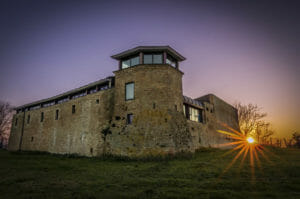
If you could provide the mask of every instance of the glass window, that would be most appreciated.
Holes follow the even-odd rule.
[[[132,124],[133,118],[133,114],[127,114],[127,124]]]
[[[153,63],[156,64],[162,64],[162,54],[154,54],[153,57]]]
[[[122,61],[122,69],[124,69],[130,67],[130,60],[126,60]]]
[[[191,107],[189,107],[189,117],[190,115],[189,119],[193,121],[199,122],[199,110],[195,108]]]
[[[127,83],[125,86],[125,99],[128,100],[134,99],[134,83]]]
[[[166,60],[166,64],[170,64],[170,66],[172,62],[170,62],[172,61],[167,58]]]
[[[168,57],[167,56],[166,63],[167,64],[168,64],[174,67],[176,67],[176,63],[172,58]]]
[[[131,63],[130,66],[134,66],[139,64],[139,57],[135,57],[131,59]]]
[[[144,64],[152,64],[152,54],[145,54],[144,57]]]

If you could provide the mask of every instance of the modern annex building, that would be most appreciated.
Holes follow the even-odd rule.
[[[195,99],[183,96],[182,85],[182,73],[179,68],[179,62],[184,61],[185,58],[169,46],[140,46],[112,56],[119,64],[118,70],[114,71],[114,76],[103,79],[53,97],[17,107],[13,120],[8,150],[41,151],[64,154],[77,154],[87,156],[96,156],[107,153],[116,155],[137,156],[173,153],[181,151],[194,151],[200,147],[218,147],[223,143],[227,142],[226,136],[217,132],[218,129],[224,129],[223,123],[234,129],[238,129],[237,110],[216,96],[211,94]]]

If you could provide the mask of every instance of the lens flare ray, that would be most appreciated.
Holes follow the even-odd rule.
[[[231,149],[222,155],[222,156],[226,156],[236,151],[238,151],[234,157],[231,161],[226,167],[223,171],[220,177],[224,174],[236,163],[239,158],[241,158],[241,160],[239,166],[239,171],[242,167],[247,157],[248,157],[250,166],[252,183],[253,182],[255,181],[255,169],[256,165],[261,171],[261,158],[259,158],[259,154],[260,155],[269,162],[271,162],[269,158],[267,156],[265,152],[269,151],[266,149],[256,141],[253,137],[249,136],[245,136],[245,135],[233,129],[226,124],[222,123],[221,125],[223,126],[230,131],[221,130],[217,130],[218,132],[227,136],[232,141],[230,142],[219,145],[222,147],[232,147]]]

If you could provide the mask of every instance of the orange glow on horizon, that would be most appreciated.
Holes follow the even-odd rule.
[[[231,131],[232,132],[221,130],[217,130],[218,132],[223,134],[230,138],[233,141],[226,143],[220,145],[223,146],[233,146],[231,150],[227,151],[224,155],[224,156],[229,154],[235,151],[239,151],[238,152],[224,170],[221,176],[231,168],[240,157],[241,159],[239,167],[240,168],[241,168],[246,158],[247,157],[248,157],[250,162],[251,170],[252,181],[254,181],[255,177],[255,166],[257,166],[261,169],[261,161],[259,157],[259,155],[260,155],[269,162],[270,162],[269,158],[266,156],[265,152],[268,152],[268,150],[258,143],[256,142],[254,138],[250,136],[246,136],[243,134],[233,129],[227,125],[223,123],[222,122],[222,126],[223,126]]]

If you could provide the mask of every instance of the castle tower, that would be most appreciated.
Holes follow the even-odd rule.
[[[182,111],[182,77],[183,73],[179,70],[179,66],[178,62],[185,60],[185,58],[168,46],[157,46],[153,47],[149,46],[144,47],[142,46],[111,56],[119,61],[119,70],[114,72],[116,84],[115,87],[115,106],[116,110],[126,108],[128,113],[130,112],[134,113],[143,109],[167,109],[174,110]]]
[[[112,120],[112,129],[111,142],[113,143],[119,140],[112,148],[119,148],[123,154],[139,154],[139,150],[144,154],[148,152],[159,151],[172,151],[176,144],[173,139],[174,135],[171,128],[175,128],[177,117],[184,118],[182,111],[183,102],[182,85],[182,77],[183,73],[179,70],[179,62],[185,60],[185,58],[169,46],[140,46],[112,56],[115,59],[119,61],[119,70],[114,72],[115,76],[114,112]],[[133,146],[126,150],[121,146]],[[111,153],[120,154],[120,151],[111,151]],[[114,133],[119,136],[113,135]]]

